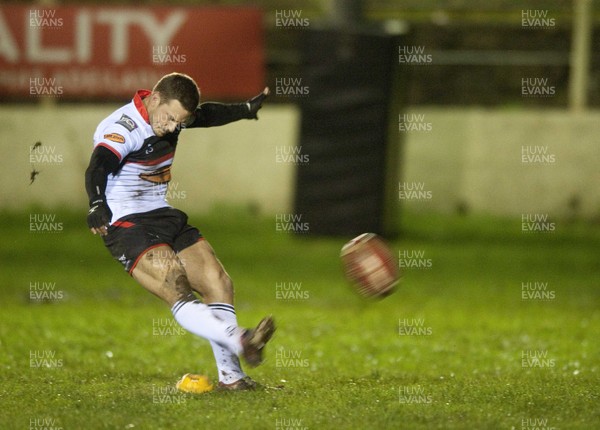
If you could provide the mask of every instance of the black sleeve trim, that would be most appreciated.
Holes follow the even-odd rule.
[[[108,175],[117,171],[120,165],[120,160],[112,151],[102,146],[97,146],[94,150],[91,157],[89,165],[85,173],[85,185],[90,203],[99,198],[103,199],[105,193]]]

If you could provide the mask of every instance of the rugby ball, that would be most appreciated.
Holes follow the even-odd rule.
[[[345,275],[361,296],[367,297],[384,298],[393,292],[400,279],[400,272],[397,262],[391,250],[381,237],[373,233],[364,233],[348,242],[342,248],[340,254]]]

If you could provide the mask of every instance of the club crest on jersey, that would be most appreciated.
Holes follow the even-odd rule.
[[[130,117],[123,113],[121,117],[116,123],[121,125],[126,128],[130,132],[137,128],[137,124]]]
[[[144,180],[157,184],[161,184],[168,183],[171,179],[171,165],[159,169],[150,173],[145,173],[139,174],[139,177]]]
[[[110,141],[123,144],[124,142],[125,144],[125,138],[121,134],[115,133],[104,134],[104,139],[110,140]]]

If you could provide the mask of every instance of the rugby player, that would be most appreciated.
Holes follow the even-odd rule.
[[[192,78],[181,73],[172,73],[162,77],[152,90],[138,90],[131,102],[113,112],[98,125],[93,137],[94,147],[85,176],[85,184],[90,206],[87,222],[92,233],[100,235],[111,254],[139,284],[168,304],[177,322],[188,331],[210,341],[218,369],[219,388],[225,390],[246,390],[255,388],[256,383],[242,371],[239,357],[243,357],[248,365],[254,367],[262,362],[263,349],[275,330],[274,319],[265,316],[254,329],[244,329],[238,326],[234,304],[233,282],[216,256],[214,250],[198,229],[188,224],[188,215],[166,203],[165,197],[171,176],[171,168],[180,132],[186,128],[219,126],[242,119],[258,119],[257,113],[269,92],[268,88],[245,103],[227,104],[209,102],[200,104],[200,90]],[[193,392],[193,384],[186,385]]]

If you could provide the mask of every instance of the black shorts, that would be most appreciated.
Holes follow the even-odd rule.
[[[194,244],[203,238],[198,229],[187,224],[188,218],[184,212],[171,207],[165,207],[143,213],[127,215],[112,224],[108,229],[108,234],[103,237],[104,243],[114,258],[122,264],[131,275],[140,257],[148,250],[159,245],[168,245],[177,253]]]

